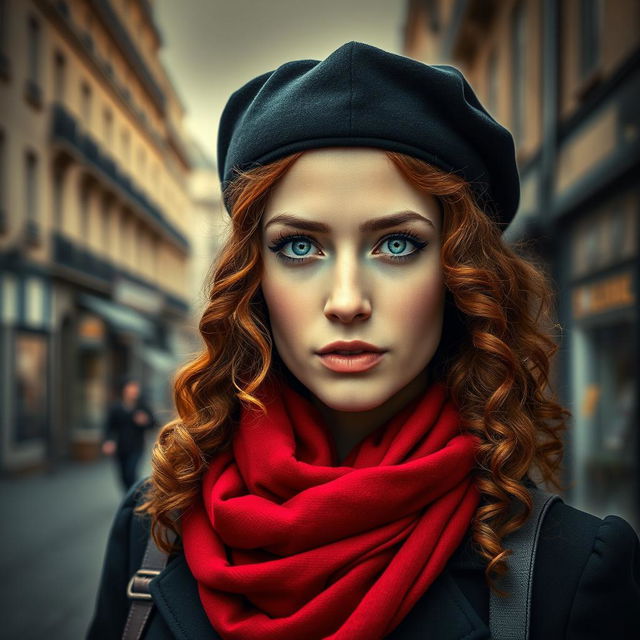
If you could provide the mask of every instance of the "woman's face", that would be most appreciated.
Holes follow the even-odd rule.
[[[341,411],[365,411],[378,407],[423,373],[438,347],[442,330],[445,290],[440,260],[441,212],[436,199],[415,189],[381,150],[364,148],[330,148],[307,151],[297,160],[271,192],[261,224],[263,260],[262,291],[267,304],[275,347],[291,373],[328,407]],[[322,356],[317,353],[332,342],[362,340],[383,351],[382,355],[353,357]]]

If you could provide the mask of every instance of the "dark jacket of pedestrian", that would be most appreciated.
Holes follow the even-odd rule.
[[[127,405],[119,398],[109,408],[106,421],[104,439],[115,441],[117,446],[116,455],[121,455],[125,453],[142,452],[144,444],[145,431],[155,428],[157,424],[156,418],[144,401],[140,399],[131,405]]]

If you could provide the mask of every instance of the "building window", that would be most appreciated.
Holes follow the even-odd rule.
[[[121,260],[124,265],[128,265],[129,252],[128,235],[128,212],[124,209],[120,218],[119,232],[120,230],[119,247],[119,253]]]
[[[104,62],[105,66],[105,70],[110,78],[114,79],[113,52],[112,44],[108,43],[107,45]]]
[[[91,89],[89,85],[83,81],[81,89],[81,98],[82,104],[81,104],[83,124],[88,130],[91,126],[92,104],[92,98]]]
[[[38,109],[42,108],[42,91],[39,82],[40,68],[40,49],[41,45],[40,40],[41,35],[39,23],[30,15],[27,24],[27,78],[25,88],[25,98],[32,106]]]
[[[122,158],[124,163],[128,166],[130,159],[130,139],[128,131],[122,128],[121,135],[121,152]]]
[[[15,375],[14,390],[15,412],[14,442],[23,442],[34,439],[44,438],[48,430],[48,380],[47,373],[49,369],[49,338],[46,333],[39,331],[30,331],[22,330],[16,332],[14,346],[15,360],[14,365]]]
[[[121,262],[122,258],[121,231],[122,217],[120,208],[114,206],[111,213],[112,217],[111,221],[112,227],[112,235],[111,239],[112,253],[111,255],[113,262]]]
[[[142,224],[135,224],[135,241],[134,239],[135,246],[135,262],[134,264],[138,271],[142,272],[144,268],[144,255],[145,251],[144,240],[144,230]]]
[[[33,83],[38,84],[39,76],[40,37],[40,26],[34,17],[29,17],[28,24],[28,77]]]
[[[600,53],[600,28],[602,19],[601,0],[580,0],[580,54],[579,58],[580,70],[580,77],[585,78],[595,69],[599,61]]]
[[[4,132],[0,129],[0,234],[6,233],[8,227],[7,212],[5,208],[6,195],[5,192],[5,171],[6,163],[5,159],[6,149],[5,137]]]
[[[0,53],[5,50],[6,42],[6,33],[7,11],[6,0],[0,0]]]
[[[24,186],[25,192],[24,200],[25,206],[25,239],[27,246],[37,246],[40,241],[40,230],[38,224],[38,163],[36,154],[31,151],[27,151],[25,158],[25,182]]]
[[[63,227],[63,191],[64,169],[60,166],[55,166],[53,173],[53,220],[54,228],[61,231]]]
[[[54,57],[54,99],[58,102],[62,103],[64,100],[66,80],[66,62],[65,58],[61,52],[57,51]]]
[[[103,131],[105,144],[110,151],[111,151],[112,142],[113,118],[111,110],[106,107],[103,112]]]
[[[125,65],[124,71],[123,84],[121,88],[126,101],[132,104],[133,100],[132,92],[134,81],[132,72]]]
[[[93,20],[91,9],[87,7],[85,18],[85,28],[81,35],[83,41],[85,45],[89,50],[93,52],[94,48],[94,43],[92,34]]]
[[[0,79],[8,80],[10,76],[10,67],[9,60],[5,52],[7,45],[7,23],[8,21],[7,0],[0,0]]]
[[[0,128],[0,207],[2,207],[4,203],[5,197],[5,182],[4,178],[5,166],[5,136],[4,131]]]
[[[25,159],[25,211],[27,221],[36,222],[38,217],[37,212],[37,157],[33,151],[27,151]]]
[[[151,244],[150,250],[151,252],[150,257],[151,261],[150,270],[153,282],[157,279],[158,275],[158,259],[160,242],[157,235],[153,234],[151,240]]]
[[[125,228],[126,256],[126,265],[130,268],[134,265],[135,259],[135,221],[128,218]],[[133,215],[130,212],[129,215]]]
[[[89,217],[90,213],[89,209],[90,197],[90,188],[88,182],[84,181],[82,185],[80,191],[80,229],[81,237],[86,240],[88,238],[89,228]]]
[[[110,222],[110,200],[109,196],[104,196],[102,200],[102,245],[107,256],[110,256],[111,245]]]

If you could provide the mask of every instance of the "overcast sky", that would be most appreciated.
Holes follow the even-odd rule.
[[[217,130],[221,112],[230,94],[249,80],[290,60],[301,59],[322,59],[346,42],[353,40],[364,42],[397,53],[402,53],[402,32],[406,9],[406,0],[155,0],[155,17],[164,41],[161,57],[187,110],[185,123],[187,128],[214,161]]]

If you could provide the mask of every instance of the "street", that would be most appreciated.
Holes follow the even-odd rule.
[[[122,495],[111,459],[105,459],[89,463],[67,462],[54,472],[0,480],[0,496],[5,517],[0,534],[1,549],[0,569],[4,577],[0,587],[0,600],[3,604],[1,636],[9,640],[72,640],[84,638],[92,615],[110,526]],[[150,468],[147,455],[141,465],[140,474],[148,475]]]

